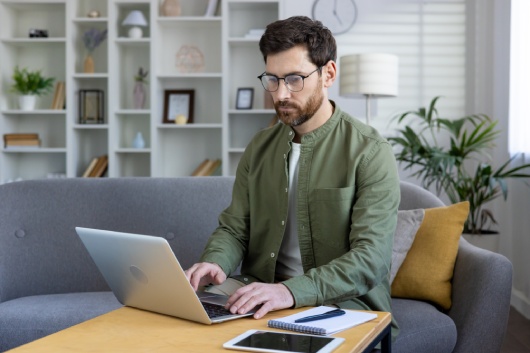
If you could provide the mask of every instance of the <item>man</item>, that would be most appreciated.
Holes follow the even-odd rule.
[[[219,216],[220,224],[210,239],[199,262],[186,271],[188,278],[195,289],[202,285],[214,284],[210,290],[231,295],[226,307],[233,313],[244,313],[261,304],[254,317],[261,318],[269,311],[295,307],[333,304],[345,308],[390,311],[389,274],[394,233],[400,196],[397,169],[391,146],[373,129],[350,116],[328,99],[328,89],[337,78],[336,44],[331,32],[318,21],[299,16],[271,23],[259,42],[267,69],[259,77],[263,86],[272,96],[280,124],[258,133],[247,147],[238,166],[231,205]],[[227,278],[242,261],[241,275]]]

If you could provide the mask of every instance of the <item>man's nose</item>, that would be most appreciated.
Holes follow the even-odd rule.
[[[275,100],[280,101],[286,99],[284,98],[289,98],[291,94],[290,90],[287,87],[287,85],[284,80],[281,80],[278,85],[278,89],[274,92],[273,93],[276,97],[277,99]]]

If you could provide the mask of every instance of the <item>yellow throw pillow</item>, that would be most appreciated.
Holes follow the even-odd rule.
[[[393,297],[416,299],[430,301],[446,309],[451,308],[451,283],[461,234],[469,212],[469,203],[467,201],[444,207],[426,209],[423,221],[417,233],[413,243],[391,286],[391,293]]]

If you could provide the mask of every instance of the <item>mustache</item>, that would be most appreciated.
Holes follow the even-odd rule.
[[[288,101],[280,101],[276,102],[276,107],[285,107],[295,108],[299,107],[295,104]]]

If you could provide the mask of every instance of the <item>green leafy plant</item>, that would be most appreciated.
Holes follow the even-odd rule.
[[[47,78],[43,76],[40,70],[34,71],[29,71],[25,68],[20,69],[18,66],[16,66],[12,77],[14,82],[11,89],[12,91],[22,95],[35,95],[39,96],[44,94],[50,92],[53,87],[54,78]]]
[[[147,84],[148,83],[147,76],[149,72],[148,70],[145,70],[141,67],[140,67],[137,74],[134,77],[135,81]]]
[[[416,111],[409,111],[395,117],[399,124],[407,120],[407,125],[398,131],[398,136],[388,138],[392,145],[400,147],[395,157],[399,163],[404,165],[404,169],[412,171],[412,176],[419,178],[425,188],[434,186],[439,195],[444,192],[452,203],[470,201],[470,213],[463,232],[475,234],[495,233],[489,229],[496,221],[491,211],[484,208],[485,204],[501,196],[507,200],[507,179],[530,178],[530,164],[524,164],[513,168],[509,167],[516,155],[509,159],[496,170],[490,163],[491,157],[489,153],[495,146],[495,141],[501,132],[495,128],[498,122],[483,114],[475,114],[456,119],[440,118],[435,105],[440,97],[434,97],[427,110],[424,106]],[[440,143],[444,137],[445,145]]]

